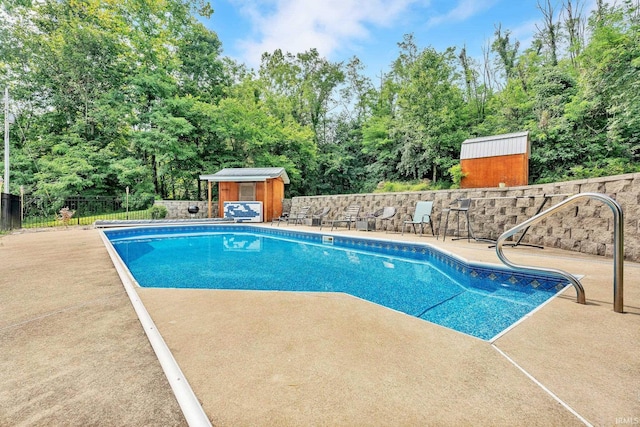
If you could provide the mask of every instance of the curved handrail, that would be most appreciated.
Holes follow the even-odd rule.
[[[561,208],[572,205],[584,198],[590,198],[599,200],[608,205],[611,209],[614,215],[614,249],[613,253],[614,269],[613,289],[614,293],[614,312],[623,313],[623,253],[624,249],[623,238],[623,213],[622,209],[618,203],[610,197],[603,194],[595,193],[581,193],[571,197],[532,217],[528,220],[516,226],[505,232],[497,239],[496,246],[496,252],[499,259],[506,265],[512,268],[535,272],[553,273],[561,276],[565,278],[576,288],[577,294],[577,302],[581,304],[586,304],[584,289],[582,285],[573,275],[561,270],[544,267],[534,267],[515,264],[507,259],[503,253],[502,247],[506,239],[523,230],[543,220]]]

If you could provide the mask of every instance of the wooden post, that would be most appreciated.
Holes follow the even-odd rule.
[[[264,193],[263,214],[263,222],[267,222],[271,218],[267,219],[267,214],[269,207],[268,191],[267,182],[269,180],[265,180],[264,183]]]
[[[208,181],[208,218],[212,218],[212,181]]]

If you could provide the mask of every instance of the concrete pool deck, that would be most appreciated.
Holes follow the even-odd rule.
[[[516,262],[559,268],[582,275],[588,305],[576,304],[574,290],[570,288],[491,344],[344,294],[148,289],[137,291],[213,425],[493,425],[584,425],[638,425],[640,416],[640,264],[625,263],[624,315],[612,311],[612,260],[552,249],[518,248],[504,250]],[[5,374],[0,381],[0,425],[182,425],[186,423],[96,229],[71,228],[64,230],[12,234],[0,237],[0,258],[3,267],[0,282],[0,367]],[[498,263],[495,251],[482,242],[439,241],[432,237],[340,230],[334,233],[429,243],[470,260]],[[295,230],[318,230],[294,225]]]

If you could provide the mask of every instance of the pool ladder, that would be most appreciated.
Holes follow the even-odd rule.
[[[519,265],[508,260],[503,253],[502,247],[506,239],[545,219],[562,208],[573,205],[582,199],[588,198],[598,200],[608,205],[614,213],[614,247],[613,253],[614,271],[613,283],[614,301],[614,312],[623,313],[623,263],[624,259],[623,228],[623,212],[619,204],[611,198],[603,194],[595,193],[580,193],[572,196],[503,233],[496,241],[496,252],[499,259],[506,265],[512,268],[535,272],[541,272],[557,274],[565,278],[577,289],[577,303],[586,304],[584,288],[576,277],[564,271],[550,268]]]

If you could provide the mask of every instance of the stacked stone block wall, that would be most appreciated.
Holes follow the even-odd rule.
[[[588,192],[608,195],[620,204],[624,213],[624,237],[625,259],[640,262],[640,173],[599,178],[519,187],[445,190],[435,191],[293,197],[292,210],[302,206],[310,205],[314,211],[329,205],[331,209],[327,219],[336,219],[351,204],[361,205],[361,214],[365,215],[386,206],[395,206],[398,212],[388,227],[397,232],[401,231],[403,221],[412,215],[417,201],[434,201],[433,218],[434,227],[444,233],[444,216],[441,211],[447,208],[456,200],[463,198],[472,198],[469,215],[474,237],[494,240],[505,231],[535,215],[545,199],[544,210],[562,201],[571,195]],[[586,199],[577,204],[560,210],[541,222],[531,227],[522,239],[522,243],[553,247],[595,255],[613,256],[613,214],[610,208],[598,200]],[[450,213],[446,235],[456,234],[457,221],[454,213]],[[460,229],[462,234],[466,229],[465,215],[460,215]]]
[[[208,201],[184,201],[164,200],[154,201],[154,205],[161,205],[167,208],[168,213],[167,214],[166,219],[185,219],[194,218],[198,219],[207,218],[208,212]],[[188,206],[199,206],[199,212],[192,216],[188,211]],[[214,210],[213,215],[217,217],[217,202],[214,202]]]

